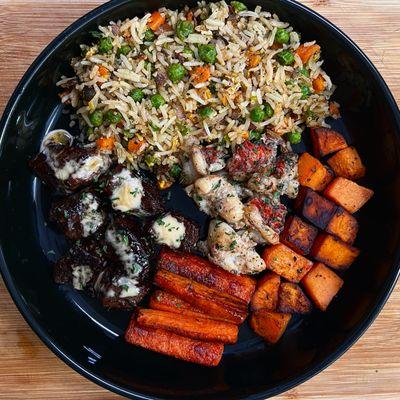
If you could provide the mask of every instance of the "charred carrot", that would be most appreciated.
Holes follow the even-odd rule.
[[[158,263],[158,268],[162,268],[174,273],[195,281],[230,296],[233,296],[248,304],[255,290],[256,285],[256,281],[252,278],[242,275],[236,275],[226,271],[207,260],[201,257],[189,253],[179,252],[168,249],[164,249],[160,255]]]
[[[189,279],[175,274],[164,269],[159,269],[156,274],[154,280],[155,285],[177,296],[207,314],[213,317],[217,317],[236,324],[242,323],[245,319],[247,315],[247,306],[241,302],[230,301],[219,292]]]
[[[223,343],[211,343],[181,336],[171,332],[160,329],[156,329],[139,326],[133,317],[125,334],[125,340],[129,343],[150,350],[186,361],[208,366],[217,366],[221,359],[224,347]]]
[[[160,26],[164,24],[165,20],[165,17],[157,11],[156,11],[152,13],[148,21],[147,25],[151,30],[156,31]]]
[[[312,57],[320,51],[320,46],[316,44],[310,46],[306,46],[302,45],[296,50],[296,53],[300,58],[302,60],[303,64],[306,64],[311,58]]]
[[[316,93],[320,93],[324,91],[326,87],[326,82],[322,76],[323,75],[318,75],[313,81],[312,83],[314,90]]]
[[[224,319],[208,315],[199,309],[186,302],[172,294],[166,292],[161,290],[156,290],[150,298],[149,303],[149,308],[159,310],[172,312],[178,314],[190,316],[197,317],[209,318],[217,320],[224,320]]]
[[[115,138],[113,137],[103,137],[98,139],[97,139],[96,143],[98,148],[101,150],[106,151],[112,151],[114,147],[115,142]]]
[[[179,315],[175,313],[164,311],[148,309],[138,309],[136,320],[139,325],[150,328],[162,329],[173,332],[180,335],[194,339],[216,342],[228,343],[232,344],[237,342],[238,328],[235,324],[205,318]]]

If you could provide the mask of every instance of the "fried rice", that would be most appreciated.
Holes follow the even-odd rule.
[[[158,175],[161,187],[167,187],[174,179],[169,172],[172,166],[181,164],[183,154],[194,144],[211,143],[228,151],[249,138],[251,131],[274,133],[280,135],[302,131],[308,126],[327,126],[325,118],[330,116],[330,98],[334,90],[331,80],[322,68],[323,61],[318,50],[304,65],[297,49],[314,46],[315,42],[301,43],[300,35],[287,23],[258,6],[253,10],[238,11],[223,1],[215,3],[199,2],[197,7],[190,9],[186,7],[180,11],[163,8],[158,10],[164,21],[154,32],[154,38],[146,40],[145,35],[148,30],[152,15],[112,22],[107,26],[99,26],[92,44],[81,44],[82,55],[70,61],[76,76],[69,78],[63,77],[57,84],[66,89],[60,99],[75,108],[80,127],[86,134],[85,141],[100,143],[98,138],[113,138],[112,147],[107,149],[114,153],[120,163],[125,163],[135,169],[139,168],[150,169]],[[104,123],[95,127],[91,121],[91,114],[96,110],[104,114],[109,110],[118,111],[122,119],[117,123]],[[274,114],[258,123],[250,118],[251,109],[269,103]],[[210,44],[215,47],[216,59],[214,63],[206,64],[199,56],[199,45]],[[179,64],[185,68],[184,78],[175,84],[168,76],[168,67],[173,64]],[[178,21],[190,20],[194,31],[182,40],[176,33]],[[292,65],[282,65],[276,56],[283,50],[289,50],[294,57]],[[197,83],[195,69],[207,65],[211,77],[203,82]],[[283,27],[288,34],[288,42],[279,44],[276,40],[277,31]],[[108,38],[112,45],[107,52],[99,51],[100,38]],[[166,102],[158,108],[153,107],[151,97],[159,93]],[[137,88],[142,90],[144,99],[136,102],[130,94]],[[213,113],[206,117],[199,116],[199,110],[209,106]],[[313,88],[316,78],[324,83],[323,90]]]

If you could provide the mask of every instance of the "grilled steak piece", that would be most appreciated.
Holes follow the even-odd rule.
[[[130,230],[120,224],[114,223],[109,225],[105,233],[105,238],[107,245],[107,255],[109,262],[113,267],[113,271],[108,283],[102,279],[100,285],[104,287],[104,295],[102,298],[103,305],[109,308],[117,308],[130,309],[137,305],[140,300],[145,296],[148,290],[150,282],[150,268],[149,259],[144,249],[137,236]]]
[[[145,178],[135,174],[128,169],[122,166],[118,166],[108,173],[100,185],[104,187],[104,192],[110,199],[113,209],[118,212],[141,216],[149,216],[158,214],[163,211],[163,203],[160,195],[154,184]]]
[[[95,180],[109,168],[111,161],[109,156],[100,152],[95,148],[87,148],[65,145],[54,143],[49,143],[45,148],[45,150],[29,161],[29,166],[38,177],[46,184],[48,184],[65,193],[69,193],[76,190],[80,187],[87,185]]]
[[[101,206],[101,202],[98,196],[92,191],[86,190],[64,198],[54,203],[51,208],[50,213],[50,220],[58,225],[59,229],[63,232],[66,237],[72,240],[77,240],[81,238],[90,236],[103,226],[106,220],[106,215]]]
[[[59,284],[71,284],[75,289],[80,290],[86,289],[93,297],[97,293],[96,283],[100,274],[106,269],[107,263],[102,242],[101,235],[95,240],[92,238],[85,238],[75,243],[65,255],[58,260],[54,267],[53,273],[55,282]]]
[[[197,223],[174,211],[171,211],[164,214],[158,218],[150,222],[147,230],[150,232],[151,236],[155,242],[160,245],[165,245],[171,248],[186,251],[192,250],[196,245],[199,239],[200,233],[200,228]]]

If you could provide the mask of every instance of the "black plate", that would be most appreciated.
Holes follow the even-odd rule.
[[[249,1],[253,5],[262,4],[300,31],[305,41],[316,39],[322,47],[325,68],[339,88],[334,98],[342,104],[343,118],[337,126],[359,150],[368,170],[366,185],[374,189],[376,194],[360,215],[361,229],[356,245],[362,249],[362,254],[345,276],[345,286],[326,313],[316,312],[306,319],[294,321],[284,338],[275,346],[267,346],[245,327],[241,328],[239,344],[227,347],[220,367],[211,369],[181,362],[125,344],[121,337],[129,317],[127,313],[105,311],[94,301],[68,288],[56,286],[52,280],[52,264],[65,248],[64,239],[45,223],[51,195],[27,169],[27,160],[38,151],[40,140],[48,130],[67,125],[68,121],[62,113],[55,83],[63,73],[69,74],[69,59],[78,52],[78,44],[88,40],[87,32],[110,20],[138,15],[161,6],[173,8],[186,4],[173,1],[154,1],[122,0],[106,4],[84,16],[55,39],[40,55],[22,79],[6,108],[0,127],[0,203],[2,207],[0,230],[1,251],[0,260],[2,274],[15,303],[32,328],[52,351],[77,371],[104,387],[132,398],[261,399],[280,393],[306,380],[330,364],[354,343],[378,314],[393,288],[399,273],[400,214],[400,114],[395,102],[382,78],[371,63],[354,43],[329,22],[300,4],[289,0]],[[176,188],[173,204],[200,218],[192,204]]]

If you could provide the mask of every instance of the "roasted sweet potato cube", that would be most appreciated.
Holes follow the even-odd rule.
[[[336,236],[343,241],[349,244],[353,244],[358,232],[358,223],[354,216],[342,208],[338,207],[332,218],[329,222],[326,228],[327,232]]]
[[[307,223],[297,216],[289,216],[286,221],[284,229],[280,236],[280,241],[291,248],[299,254],[304,255],[308,254],[311,249],[313,243],[318,233],[318,229]]]
[[[322,191],[332,179],[334,177],[327,168],[317,159],[308,153],[304,153],[299,157],[298,164],[298,173],[299,181],[300,185],[305,186],[317,191]]]
[[[312,305],[310,301],[306,296],[303,291],[298,284],[287,282],[285,282],[280,285],[278,299],[278,304],[277,311],[285,313],[289,313],[306,314],[312,311]]]
[[[317,227],[324,230],[331,219],[336,210],[336,206],[330,201],[321,196],[315,192],[308,188],[301,188],[295,202],[294,206],[296,211],[300,214],[307,220]]]
[[[332,169],[337,176],[343,177],[348,179],[353,180],[359,179],[365,176],[366,169],[362,162],[360,157],[357,151],[354,147],[348,147],[341,150],[328,159],[327,163]]]
[[[341,177],[337,177],[327,187],[324,192],[325,197],[326,197],[345,209],[351,213],[358,211],[372,196],[374,192],[370,189],[359,185],[352,181]]]
[[[251,300],[251,310],[255,311],[261,309],[275,310],[277,305],[278,299],[278,292],[281,280],[279,275],[273,272],[266,272],[260,279],[257,284],[257,287]]]
[[[312,262],[304,257],[298,254],[284,244],[280,243],[266,248],[265,249],[262,256],[266,264],[266,267],[286,279],[293,282],[299,282],[312,266]]]
[[[338,270],[345,270],[351,265],[360,253],[359,249],[355,248],[333,236],[325,233],[320,233],[317,237],[315,241],[310,254],[317,260],[322,262],[331,267]]]
[[[311,131],[311,136],[313,148],[314,155],[319,158],[339,150],[346,148],[347,146],[346,140],[344,138],[341,134],[331,129],[327,128],[312,128]]]
[[[285,331],[289,322],[291,318],[291,314],[273,312],[265,309],[262,309],[251,313],[250,324],[255,333],[262,337],[269,343],[273,344],[279,341],[279,340]]]
[[[323,264],[321,263],[315,263],[311,270],[308,273],[301,281],[305,291],[317,307],[323,311],[325,311],[332,300],[344,283],[342,279],[334,272]]]

